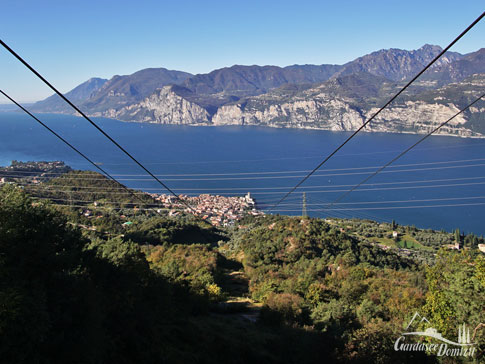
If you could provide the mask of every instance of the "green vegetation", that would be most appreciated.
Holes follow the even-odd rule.
[[[481,255],[474,254],[470,251],[466,251],[461,254],[454,254],[448,251],[441,251],[434,266],[427,267],[426,278],[429,288],[426,301],[425,310],[427,317],[431,319],[436,328],[445,335],[452,337],[456,336],[456,322],[465,322],[484,323],[485,289],[485,258]],[[472,334],[475,342],[479,342],[482,355],[485,348],[485,330],[478,330]]]
[[[415,363],[452,362],[423,352],[394,351],[394,343],[415,312],[421,313],[445,337],[456,340],[457,327],[464,322],[471,327],[477,349],[475,360],[485,360],[485,330],[478,325],[485,322],[485,256],[475,248],[483,239],[470,234],[438,232],[369,221],[272,216],[248,217],[235,226],[219,230],[188,215],[170,217],[151,210],[134,210],[135,202],[128,193],[116,201],[112,196],[101,206],[90,205],[91,215],[85,216],[86,207],[72,207],[58,187],[68,185],[71,194],[90,183],[119,191],[120,186],[99,178],[78,179],[74,176],[95,176],[85,172],[72,172],[47,182],[47,191],[34,186],[24,189],[35,195],[48,194],[56,204],[37,200],[10,184],[0,189],[0,355],[2,362],[17,363],[191,363],[320,363],[325,362],[348,363]],[[442,249],[455,241],[466,248],[458,251]],[[103,194],[89,196],[101,202]]]
[[[261,314],[261,321],[273,325],[287,325],[308,326],[339,339],[338,354],[345,360],[387,362],[397,359],[398,353],[404,361],[403,355],[394,351],[391,341],[404,319],[424,304],[426,285],[420,278],[422,273],[413,261],[391,252],[385,252],[375,246],[362,243],[320,220],[282,217],[277,219],[263,219],[246,228],[247,232],[239,236],[244,254],[242,261],[250,280],[250,290],[252,298],[265,304]],[[377,345],[371,340],[387,343],[378,349],[370,346]]]
[[[0,189],[0,356],[3,363],[185,363],[196,361],[205,363],[290,362],[318,362],[333,355],[331,341],[320,335],[295,328],[280,330],[247,324],[236,318],[219,319],[208,314],[211,302],[218,293],[217,286],[213,283],[214,253],[201,246],[174,246],[169,249],[148,247],[149,261],[139,244],[119,238],[104,240],[95,238],[91,240],[85,238],[68,224],[64,216],[47,205],[33,204],[31,199],[21,191],[10,186]],[[170,260],[188,270],[188,279],[164,269],[163,262]],[[207,293],[197,294],[189,286],[196,287],[199,282],[205,284]],[[193,261],[183,261],[187,254],[193,256]],[[322,341],[329,343],[328,347],[321,348]]]
[[[168,242],[178,244],[190,244],[197,243],[214,245],[220,240],[225,240],[226,238],[222,233],[207,223],[193,219],[191,220],[177,220],[169,218],[157,217],[150,217],[135,219],[135,223],[129,226],[126,230],[126,237],[141,244],[163,244]]]
[[[209,296],[210,298],[219,299],[222,293],[220,288],[216,283],[216,277],[219,273],[219,268],[217,264],[218,254],[206,246],[198,244],[188,245],[183,245],[177,244],[171,245],[168,244],[160,246],[149,246],[144,249],[148,261],[152,270],[174,282],[180,282],[186,284],[196,293]]]
[[[61,176],[50,180],[40,185],[28,185],[25,189],[31,194],[36,197],[50,199],[54,203],[77,206],[83,206],[90,207],[95,201],[98,206],[108,209],[121,208],[133,208],[158,207],[153,198],[143,193],[133,190],[131,193],[121,185],[114,181],[110,180],[96,172],[86,171],[72,171]]]

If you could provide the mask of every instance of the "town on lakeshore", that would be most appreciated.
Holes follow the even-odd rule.
[[[256,202],[249,192],[244,196],[222,196],[218,195],[202,194],[198,196],[190,196],[181,194],[178,199],[172,195],[164,194],[144,193],[159,202],[160,207],[159,212],[163,209],[169,209],[168,216],[177,216],[183,212],[196,215],[208,221],[215,226],[229,226],[234,225],[236,221],[247,215],[257,216],[265,213],[257,209]],[[24,162],[12,161],[11,166],[0,167],[0,185],[6,183],[20,183],[26,185],[38,184],[42,183],[71,171],[73,169],[61,161],[54,161]],[[101,201],[93,201],[93,207],[100,206]],[[92,215],[90,210],[83,210],[83,214]]]
[[[233,224],[247,214],[256,216],[265,214],[256,208],[256,203],[249,192],[244,197],[228,197],[216,195],[204,194],[197,196],[179,195],[180,200],[177,200],[174,196],[165,194],[149,194],[156,200],[160,202],[166,208],[170,209],[169,216],[175,216],[179,214],[181,209],[189,213],[195,213],[204,219],[209,221],[216,226],[228,226]],[[183,202],[192,207],[192,211],[182,203]]]
[[[23,182],[36,184],[48,179],[56,177],[71,171],[73,169],[61,161],[35,161],[22,162],[13,160],[10,166],[0,167],[0,184],[4,183],[13,182],[21,180]]]

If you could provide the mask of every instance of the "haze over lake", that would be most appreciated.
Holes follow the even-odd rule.
[[[421,135],[372,133],[361,133],[344,148],[275,211],[284,214],[299,215],[302,208],[302,192],[306,192],[307,208],[310,216],[323,217],[327,216],[369,218],[381,221],[395,220],[399,223],[424,228],[452,230],[458,227],[463,231],[485,234],[483,219],[485,208],[485,140],[437,136],[429,139],[368,183],[352,193],[329,211],[323,209],[331,201],[420,138]],[[262,209],[272,205],[347,137],[349,133],[312,130],[247,127],[199,127],[130,123],[98,118],[97,122],[123,146],[179,194],[198,194],[243,195],[250,191]],[[167,193],[84,120],[73,116],[45,114],[39,117],[50,126],[127,186],[150,192]],[[0,113],[0,165],[9,165],[12,160],[62,160],[74,168],[93,170],[91,166],[29,117],[19,113]]]

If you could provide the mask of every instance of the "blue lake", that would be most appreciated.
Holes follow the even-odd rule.
[[[307,208],[310,216],[327,216],[368,218],[380,221],[395,220],[399,223],[426,228],[452,230],[459,227],[462,231],[485,235],[485,140],[437,136],[431,137],[387,169],[328,210],[329,203],[421,137],[417,135],[372,133],[361,133],[350,142],[322,168],[274,211],[285,214],[300,215],[302,207],[302,193],[306,192]],[[250,127],[198,127],[132,123],[96,118],[97,123],[177,193],[196,194],[242,195],[251,192],[262,209],[271,206],[348,136],[346,132]],[[150,192],[166,193],[137,166],[125,156],[84,120],[74,116],[39,114],[41,119],[127,186]],[[8,165],[13,160],[62,160],[76,169],[95,169],[25,114],[0,112],[0,165]]]

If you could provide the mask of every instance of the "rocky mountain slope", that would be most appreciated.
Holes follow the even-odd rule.
[[[87,110],[91,113],[102,113],[109,109],[118,109],[123,107],[140,101],[152,94],[156,89],[168,84],[174,84],[181,83],[192,75],[185,72],[168,70],[163,68],[151,68],[142,70],[130,75],[124,76],[115,76],[103,85],[103,87],[82,104],[83,108]]]
[[[440,84],[445,84],[452,82],[460,81],[474,74],[485,73],[485,47],[475,52],[470,53],[456,60],[457,61],[442,64],[432,70],[424,76],[424,79],[437,81]]]
[[[113,109],[111,113],[106,116],[116,119],[130,121],[135,120],[143,122],[154,122],[164,124],[197,124],[202,123],[209,124],[211,117],[208,110],[194,102],[188,100],[176,92],[178,90],[184,90],[175,86],[166,86],[158,90],[140,103],[131,105],[123,108],[117,111]]]
[[[416,50],[386,49],[377,51],[359,58],[344,65],[334,76],[366,72],[374,75],[386,77],[391,80],[398,81],[405,80],[414,76],[427,64],[437,56],[443,50],[439,46],[427,44]],[[446,52],[432,67],[432,69],[447,65],[462,58],[461,54],[454,52]]]
[[[180,83],[192,75],[188,73],[179,71],[173,71],[162,68],[150,68],[141,70],[130,75],[121,76],[117,75],[108,80],[96,78],[92,78],[65,94],[66,96],[84,111],[92,115],[102,115],[107,111],[111,109],[117,110],[125,106],[139,102],[150,95],[164,85]],[[52,95],[46,99],[38,102],[33,105],[32,109],[37,112],[48,112],[73,113],[72,109],[68,106],[56,95]]]
[[[113,118],[120,120],[169,124],[208,125],[260,125],[276,127],[315,128],[333,130],[355,130],[401,87],[441,51],[439,46],[426,45],[413,51],[394,49],[382,50],[366,55],[344,65],[297,65],[285,67],[267,66],[233,66],[194,76],[182,72],[163,69],[147,69],[128,76],[116,76],[102,85],[85,100],[80,102],[81,108],[91,115]],[[368,127],[368,131],[425,133],[434,125],[445,120],[484,90],[485,60],[485,49],[465,55],[449,52],[444,56]],[[481,137],[485,135],[485,129],[482,125],[481,108],[466,111],[440,133],[470,137]],[[46,100],[36,105],[43,111],[66,112],[49,106]]]
[[[364,73],[340,76],[314,87],[302,88],[283,87],[273,91],[219,107],[213,115],[208,110],[180,95],[176,87],[168,86],[152,95],[141,103],[124,108],[110,116],[117,119],[170,124],[215,125],[255,125],[277,127],[312,128],[339,131],[356,130],[402,85],[374,75]],[[446,120],[485,90],[485,74],[479,74],[460,82],[447,85],[436,90],[425,91],[416,94],[412,92],[406,94],[382,113],[367,127],[365,131],[424,133]],[[456,118],[447,126],[440,130],[441,134],[454,135],[466,137],[482,137],[485,133],[485,127],[481,121],[484,117],[485,105],[473,108]]]
[[[204,94],[209,95],[222,93],[227,95],[240,96],[258,95],[286,84],[292,84],[313,83],[325,81],[343,67],[336,65],[296,65],[283,68],[275,66],[244,66],[236,65],[231,67],[219,69],[206,74],[199,74],[184,81],[183,86],[198,94]]]
[[[65,96],[75,104],[81,104],[87,100],[103,86],[108,80],[99,78],[92,78],[65,94]],[[56,94],[55,94],[43,100],[38,102],[33,105],[32,110],[39,112],[48,111],[48,112],[71,113],[71,108]]]
[[[369,74],[359,74],[339,77],[319,86],[287,95],[275,93],[266,94],[248,99],[245,102],[222,106],[211,120],[214,125],[263,125],[277,127],[315,128],[339,131],[356,130],[399,88],[399,84],[385,81]],[[367,127],[365,131],[424,133],[455,114],[458,110],[480,95],[485,88],[485,73],[432,91],[427,91],[417,94],[407,94],[384,111]],[[441,134],[455,135],[468,137],[485,135],[485,128],[480,121],[484,119],[485,105],[471,109],[453,120],[448,126],[440,130]]]

